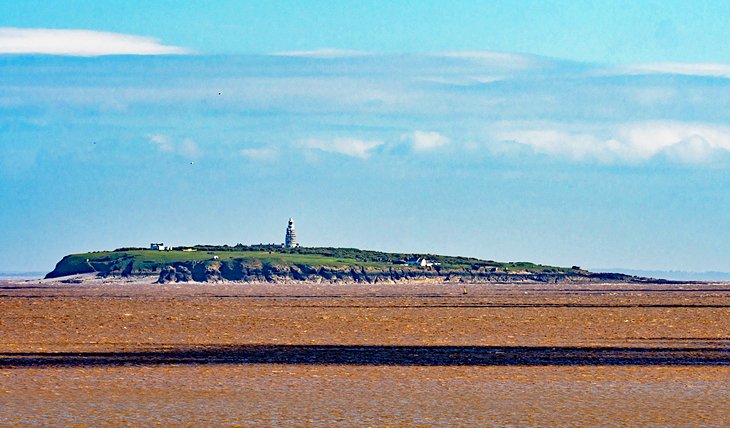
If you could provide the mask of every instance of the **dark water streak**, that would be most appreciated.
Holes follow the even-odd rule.
[[[203,346],[131,352],[120,352],[0,353],[0,368],[106,366],[204,365],[215,364],[282,364],[327,365],[408,366],[665,366],[730,366],[730,348],[724,347],[552,347],[530,346],[406,346],[334,345],[240,345],[236,346]]]

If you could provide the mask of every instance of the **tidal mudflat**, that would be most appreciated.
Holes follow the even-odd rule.
[[[633,284],[584,284],[566,285],[484,284],[463,286],[389,285],[152,284],[90,281],[78,284],[44,281],[0,282],[0,425],[208,425],[344,425],[400,426],[467,425],[730,425],[730,284],[637,285]]]

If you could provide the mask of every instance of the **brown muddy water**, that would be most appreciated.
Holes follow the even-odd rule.
[[[468,285],[464,296],[462,286],[272,285],[217,284],[163,285],[93,282],[68,284],[52,281],[0,282],[0,426],[446,426],[523,425],[546,426],[730,426],[730,284],[645,285],[625,284],[557,285]]]

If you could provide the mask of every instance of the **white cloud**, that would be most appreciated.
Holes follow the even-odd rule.
[[[410,141],[414,150],[419,151],[428,151],[446,145],[451,141],[446,137],[436,132],[415,131],[411,134],[403,135],[403,139],[406,139]]]
[[[148,37],[116,33],[84,30],[36,29],[12,28],[5,27],[0,29],[0,54],[42,54],[80,56],[122,55],[151,55],[184,54],[191,52],[181,47],[163,45],[156,39]]]
[[[473,76],[467,75],[462,77],[424,77],[420,79],[421,81],[439,84],[457,86],[472,86],[476,84],[494,83],[506,79],[502,76],[478,75]]]
[[[667,147],[664,151],[668,159],[683,163],[699,164],[704,163],[711,159],[714,154],[718,150],[717,146],[700,136],[692,136],[676,144]],[[721,147],[720,150],[730,150],[726,147]]]
[[[175,141],[168,136],[163,134],[153,134],[147,136],[150,142],[158,148],[161,152],[177,154],[187,158],[195,159],[200,157],[202,153],[198,146],[192,139],[186,138],[181,141]]]
[[[159,134],[152,135],[148,135],[150,142],[158,146],[161,151],[167,152],[171,152],[174,150],[174,146],[171,140],[167,135]]]
[[[576,161],[621,162],[637,163],[661,156],[676,162],[694,164],[711,162],[716,154],[730,151],[730,127],[710,124],[695,123],[650,121],[624,124],[604,129],[596,128],[583,129],[557,124],[538,124],[534,127],[527,124],[509,124],[503,125],[493,132],[493,137],[502,142],[513,142],[528,146],[537,153],[566,158]]]
[[[274,52],[269,55],[276,56],[302,57],[323,58],[336,58],[359,57],[372,55],[369,52],[353,50],[346,50],[326,48],[322,48],[320,49],[310,50],[284,51]]]
[[[529,68],[541,65],[545,61],[538,57],[529,55],[488,51],[453,51],[449,52],[443,52],[432,54],[432,56],[439,57],[464,59],[481,61],[517,68]]]
[[[707,63],[655,63],[653,64],[642,64],[630,66],[623,69],[619,70],[619,74],[672,74],[692,76],[725,77],[730,77],[730,65],[725,64]]]
[[[369,157],[372,150],[384,144],[382,141],[373,140],[369,141],[351,138],[336,138],[328,140],[318,139],[309,139],[302,142],[302,144],[305,148],[320,150],[325,152],[336,153],[359,158],[365,159]]]
[[[263,161],[269,161],[273,160],[277,158],[279,154],[279,150],[273,147],[262,147],[260,148],[251,148],[241,149],[240,152],[241,155],[252,160]]]
[[[177,152],[185,157],[192,158],[197,158],[201,156],[201,152],[197,144],[193,140],[189,139],[185,139],[177,146]]]

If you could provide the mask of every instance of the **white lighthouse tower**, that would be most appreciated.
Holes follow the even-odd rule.
[[[289,218],[288,225],[286,231],[284,247],[288,248],[295,248],[299,246],[296,240],[296,235],[293,218]]]

